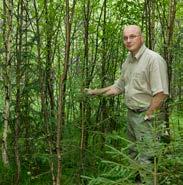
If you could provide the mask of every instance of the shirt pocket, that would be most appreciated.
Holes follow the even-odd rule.
[[[147,87],[147,83],[146,76],[144,71],[140,72],[137,72],[133,74],[132,79],[132,85],[135,89],[140,90],[146,89]]]

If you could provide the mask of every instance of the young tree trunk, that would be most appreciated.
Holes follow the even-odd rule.
[[[37,59],[39,75],[40,96],[41,102],[41,119],[43,123],[45,126],[45,131],[47,140],[46,141],[48,145],[48,149],[50,157],[49,166],[50,164],[50,170],[52,178],[52,184],[55,185],[56,183],[56,179],[54,171],[54,163],[52,159],[53,153],[53,139],[54,139],[51,128],[55,119],[54,108],[55,108],[54,99],[54,94],[52,84],[53,83],[52,78],[52,74],[53,52],[52,42],[53,30],[53,21],[51,16],[49,15],[53,12],[50,12],[49,6],[51,6],[51,9],[53,4],[51,0],[48,7],[48,3],[47,0],[44,1],[45,14],[46,26],[45,34],[46,38],[46,50],[45,54],[46,62],[44,63],[42,58],[41,57],[41,51],[42,47],[40,26],[39,22],[41,17],[38,10],[36,1],[34,0],[34,6],[36,22],[36,33],[37,37],[36,41],[37,55]]]
[[[167,63],[168,67],[169,85],[170,99],[171,97],[171,85],[170,83],[172,79],[172,69],[173,53],[173,49],[172,51],[173,45],[173,37],[174,25],[175,21],[176,9],[177,1],[175,0],[169,0],[169,6],[167,22],[168,24],[166,30],[166,37],[165,44],[166,42],[164,49],[164,57]],[[168,130],[169,128],[169,103],[168,101],[165,105],[165,119],[167,126]],[[170,133],[169,134],[170,136]]]
[[[85,166],[86,152],[88,140],[88,134],[87,125],[90,125],[90,120],[91,110],[90,106],[87,102],[86,97],[83,97],[81,102],[80,105],[80,112],[81,118],[80,116],[81,122],[81,127],[80,146],[80,161],[79,178],[79,180],[82,173],[84,176],[85,170]],[[84,54],[82,70],[82,79],[83,79],[81,92],[84,87],[89,87],[90,80],[89,79],[89,64],[88,66],[89,58],[89,28],[90,10],[90,0],[85,1],[83,6],[84,14]]]
[[[75,4],[76,4],[76,0],[73,0],[72,8],[71,10],[71,14],[70,11],[69,0],[65,0],[66,6],[66,18],[65,16],[66,21],[65,25],[66,33],[65,56],[64,58],[63,71],[62,75],[60,75],[59,84],[59,90],[58,105],[57,124],[57,137],[56,141],[57,159],[57,170],[56,185],[61,185],[62,167],[62,155],[61,157],[62,150],[61,143],[63,127],[65,120],[65,111],[64,113],[65,105],[65,101],[66,85],[67,77],[69,66],[70,51],[71,41],[71,30],[72,22],[74,14]]]
[[[29,67],[24,67],[24,92],[26,92],[22,97],[22,111],[23,117],[21,120],[22,126],[23,124],[22,132],[25,133],[21,136],[24,138],[25,138],[25,153],[26,157],[28,160],[30,159],[29,157],[27,158],[27,156],[31,156],[32,152],[31,150],[31,146],[30,139],[32,135],[31,129],[30,118],[31,113],[31,108],[30,103],[31,105],[30,91],[28,91],[29,87],[30,82],[31,84],[30,72],[31,72]],[[24,56],[24,60],[23,58],[25,65],[23,66],[31,66],[30,61],[29,55],[27,55],[31,49],[31,47],[29,44],[29,36],[28,32],[29,28],[29,16],[27,12],[28,12],[29,8],[29,3],[30,2],[26,1],[24,3],[24,21],[25,19],[24,28],[24,35],[25,35],[23,39],[25,43],[24,46],[23,52],[27,54],[25,55]]]
[[[24,13],[23,15],[24,9],[23,0],[19,0],[21,1],[18,1],[17,14],[17,23],[16,42],[16,94],[15,113],[15,132],[14,149],[15,153],[16,169],[16,178],[15,183],[16,185],[19,184],[20,179],[21,167],[20,159],[19,146],[19,134],[20,130],[21,114],[21,79],[23,74],[22,73],[21,69],[23,61],[22,51],[23,49],[23,21]]]
[[[4,165],[7,166],[9,165],[8,152],[8,144],[7,140],[8,132],[8,128],[10,117],[10,105],[11,89],[11,85],[10,81],[11,75],[10,71],[11,67],[11,53],[12,33],[12,19],[13,1],[11,0],[7,1],[3,0],[4,21],[3,28],[3,37],[5,53],[4,58],[4,68],[3,72],[4,86],[4,96],[5,94],[4,106],[3,116],[4,122],[3,129],[2,148],[2,160]]]
[[[156,0],[145,0],[144,7],[145,5],[145,15],[144,19],[145,17],[146,31],[146,44],[149,48],[153,50],[155,45],[155,21],[156,23],[155,18],[155,6]]]
[[[53,147],[54,137],[52,132],[52,128],[54,124],[55,116],[55,104],[53,86],[53,76],[54,76],[52,67],[54,58],[53,49],[53,43],[52,45],[53,39],[54,23],[54,19],[52,19],[53,12],[53,2],[54,1],[50,0],[51,1],[45,0],[45,5],[44,3],[45,9],[46,29],[46,62],[45,66],[46,66],[44,74],[44,90],[42,93],[44,94],[44,98],[42,100],[43,115],[46,128],[47,141],[49,148],[49,152],[50,156],[53,156]],[[56,178],[54,172],[54,164],[52,158],[50,158],[50,167],[52,178],[53,185],[57,184],[56,183]]]
[[[106,29],[106,25],[107,7],[107,0],[104,0],[103,5],[103,19],[102,42],[102,53],[101,70],[101,87],[105,87],[107,86],[106,82],[106,78],[108,73],[109,62],[107,62],[107,42]],[[107,109],[107,102],[106,98],[102,98],[100,101],[98,111],[99,116],[97,116],[97,120],[99,118],[101,119],[96,121],[101,123],[98,129],[102,132],[100,133],[105,133],[106,123],[107,118],[108,120]],[[100,150],[103,150],[105,141],[105,137],[101,134]]]

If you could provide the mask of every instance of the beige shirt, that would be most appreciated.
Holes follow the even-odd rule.
[[[157,53],[149,49],[144,45],[140,48],[140,49],[138,53],[137,53],[134,58],[130,52],[126,60],[123,64],[122,66],[122,70],[120,78],[114,83],[114,86],[118,88],[123,92],[125,92],[125,102],[128,108],[132,109],[147,108],[149,107],[153,96],[159,92],[163,92],[164,94],[168,94],[168,83],[167,66],[165,60]]]

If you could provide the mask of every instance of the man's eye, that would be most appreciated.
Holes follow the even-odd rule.
[[[123,38],[125,42],[126,41],[129,39],[132,40],[141,35],[130,35],[129,37],[125,37]]]
[[[137,38],[135,37],[137,36],[133,35],[128,37],[131,39]]]

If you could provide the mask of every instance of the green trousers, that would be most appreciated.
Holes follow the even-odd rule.
[[[148,140],[148,143],[152,143],[153,139],[153,127],[151,121],[144,121],[145,112],[137,113],[130,110],[128,110],[127,119],[127,131],[128,139],[133,142],[134,142],[134,146],[130,148],[130,154],[132,157],[133,158],[138,158],[138,160],[143,162],[144,161],[149,160],[152,156],[148,146],[144,146],[147,142]]]
[[[156,155],[159,149],[160,145],[160,141],[159,139],[162,131],[162,127],[163,123],[159,117],[153,119],[149,121],[144,121],[145,112],[137,113],[131,110],[128,110],[127,117],[127,131],[128,139],[134,143],[130,149],[129,148],[129,153],[131,157],[139,163],[139,165],[142,165],[145,170],[140,173],[144,178],[146,182],[145,184],[153,184],[153,180],[154,160],[156,159]]]

